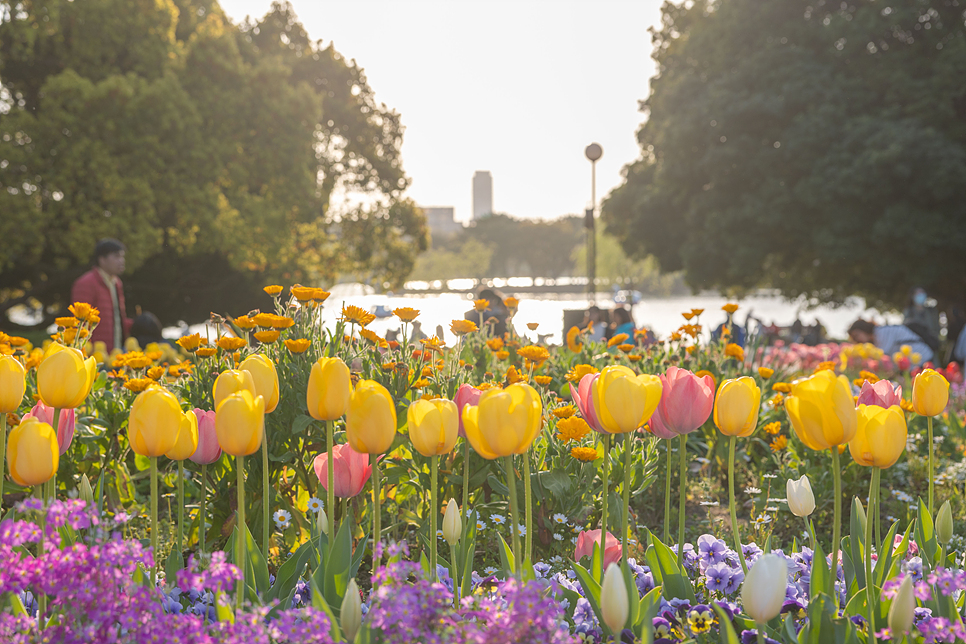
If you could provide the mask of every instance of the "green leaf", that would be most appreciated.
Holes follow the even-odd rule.
[[[172,549],[167,558],[165,564],[165,568],[166,582],[168,586],[173,586],[177,585],[177,573],[184,569],[185,565],[182,553],[176,549]]]
[[[515,559],[512,550],[507,544],[502,535],[498,533],[499,544],[500,542],[499,552],[503,571],[506,576],[513,575],[515,571]]]
[[[341,642],[343,639],[339,623],[331,607],[326,601],[315,580],[314,577],[310,577],[309,582],[312,595],[312,602],[313,608],[325,612],[330,622],[330,637],[335,642]]]
[[[294,435],[302,432],[311,425],[314,421],[313,417],[302,414],[296,417],[292,423],[291,430]]]
[[[645,553],[645,557],[652,571],[659,570],[665,598],[669,600],[673,598],[688,599],[693,606],[697,603],[690,580],[683,576],[680,571],[676,555],[652,533],[646,530],[650,544]],[[655,584],[659,583],[655,575]]]
[[[20,615],[27,616],[27,612],[18,594],[13,592],[9,592],[8,595],[10,608],[15,616]]]
[[[721,644],[742,644],[734,629],[731,620],[726,612],[719,606],[715,603],[710,604],[718,615]]]
[[[322,591],[326,600],[330,606],[336,606],[335,611],[339,611],[350,577],[350,572],[352,561],[351,520],[343,520],[340,525],[330,552],[327,556],[325,570],[322,579]]]
[[[653,619],[657,614],[660,604],[662,588],[657,586],[645,595],[640,601],[638,609],[638,620],[633,630],[637,636],[643,640],[643,644],[653,644]]]
[[[892,568],[894,548],[894,541],[898,526],[898,520],[892,524],[892,525],[885,539],[878,550],[879,558],[875,566],[873,573],[873,583],[880,587],[888,577],[885,576]],[[903,555],[899,555],[900,560]]]
[[[853,571],[857,585],[861,588],[865,586],[865,580],[864,555],[865,549],[864,538],[866,526],[866,516],[861,503],[857,497],[854,497],[850,519],[850,532],[851,558],[853,566]]]
[[[628,616],[624,628],[633,630],[635,625],[637,624],[640,607],[640,597],[635,578],[630,569],[625,559],[622,559],[620,566],[629,602]]]
[[[221,622],[235,623],[235,616],[232,603],[225,592],[218,592],[216,595],[215,607],[217,620]]]
[[[146,588],[152,588],[151,576],[142,563],[138,563],[132,576],[132,580],[136,583],[141,585]]]
[[[550,492],[556,499],[561,500],[571,493],[572,485],[571,477],[564,472],[556,471],[539,472],[536,476],[542,486]]]
[[[605,635],[611,635],[610,630],[604,622],[599,603],[600,601],[601,586],[585,568],[578,563],[575,563],[573,569],[577,575],[577,579],[584,591],[584,596],[588,601],[601,627],[604,631]]]
[[[935,533],[933,520],[924,502],[920,497],[919,502],[917,528],[917,543],[920,549],[920,555],[924,562],[928,563],[928,568],[930,571],[935,568],[938,563],[938,554],[939,548]]]
[[[277,571],[275,582],[265,596],[266,603],[288,596],[297,583],[300,576],[306,565],[316,569],[318,565],[318,557],[315,540],[310,540],[300,546]]]
[[[813,554],[812,560],[810,584],[810,596],[814,597],[821,593],[827,593],[828,591],[830,572],[821,544],[816,542],[816,548]]]

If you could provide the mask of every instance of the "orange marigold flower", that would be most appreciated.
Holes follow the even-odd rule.
[[[429,366],[424,366],[421,370],[421,376],[424,377],[431,377],[433,374],[433,367]]]
[[[774,374],[774,369],[769,368],[764,366],[758,368],[758,373],[763,379],[767,379],[771,378]]]
[[[572,416],[576,413],[576,407],[571,404],[567,404],[567,405],[553,409],[552,413],[556,418],[560,419],[564,419],[568,418]]]
[[[91,313],[88,315],[87,322],[90,327],[96,327],[100,322],[100,318],[99,313],[97,309],[93,309]]]
[[[215,355],[217,351],[217,348],[209,346],[203,346],[195,351],[195,355],[205,358],[206,357],[211,357]]]
[[[772,385],[772,390],[781,393],[791,393],[791,384],[783,382],[779,382]]]
[[[763,429],[766,433],[774,435],[781,433],[781,424],[778,420],[764,425]]]
[[[637,362],[641,360],[642,356],[638,354],[628,354],[627,358],[632,362]]]
[[[391,361],[382,364],[381,369],[386,372],[394,371],[396,367],[396,363]]]
[[[589,462],[597,459],[597,452],[594,448],[586,447],[573,447],[570,453],[573,458],[583,462]]]
[[[283,316],[273,316],[274,318],[272,325],[273,329],[280,330],[287,329],[293,326],[295,323],[294,319],[289,317]]]
[[[135,393],[139,393],[150,387],[156,385],[155,381],[149,378],[132,378],[127,380],[123,383],[123,387]]]
[[[503,350],[495,352],[495,355],[498,360],[507,360],[509,357],[509,352],[505,350]]]
[[[148,369],[146,373],[147,377],[153,380],[157,381],[164,375],[166,371],[165,367],[161,366],[157,366]]]
[[[271,285],[263,287],[264,292],[273,297],[277,296],[283,291],[283,287],[279,285]]]
[[[63,333],[63,342],[68,345],[72,343],[77,336],[78,329],[72,328],[68,328]]]
[[[536,364],[546,361],[550,356],[549,351],[545,347],[537,345],[528,345],[517,350],[517,355]]]
[[[255,333],[254,336],[256,340],[264,344],[271,344],[277,341],[280,336],[280,332],[277,330],[263,330]]]
[[[428,387],[431,384],[429,380],[424,378],[420,378],[413,383],[412,388],[416,389]]]
[[[427,354],[430,352],[434,352],[441,353],[443,348],[445,347],[443,340],[435,336],[419,340],[424,347],[423,354],[423,359],[428,360],[432,356]]]
[[[474,309],[478,312],[482,312],[489,308],[489,300],[485,299],[477,299],[473,301]]]
[[[168,375],[176,378],[180,376],[182,370],[180,365],[170,365],[167,370]]]
[[[344,305],[342,309],[342,316],[341,320],[360,325],[364,327],[376,319],[375,315],[366,311],[359,307],[352,305],[346,306]]]
[[[70,316],[66,317],[59,317],[55,319],[57,325],[66,329],[70,328],[74,328],[78,326],[79,322],[77,318]]]
[[[744,362],[745,358],[744,349],[740,346],[733,343],[728,343],[725,348],[725,356],[734,358],[740,362]]]
[[[686,312],[681,315],[688,321],[689,321],[696,316],[691,312]]]
[[[548,386],[552,381],[552,376],[539,375],[534,377],[535,382],[541,386]]]
[[[558,433],[556,438],[565,442],[576,441],[580,440],[589,433],[591,429],[588,423],[584,419],[577,416],[573,416],[561,420],[557,423],[556,428]]]
[[[268,313],[261,313],[261,312],[251,317],[252,322],[257,326],[263,328],[272,328],[275,316],[275,315]]]
[[[617,347],[621,352],[626,353],[630,353],[630,351],[634,349],[635,345],[631,344],[626,343],[622,344],[621,344]]]
[[[134,369],[139,369],[147,367],[153,362],[147,355],[139,351],[135,351],[127,354],[123,354],[123,364],[128,367]]]
[[[590,365],[584,364],[579,364],[570,369],[565,376],[566,380],[573,383],[574,382],[578,383],[585,375],[598,373],[597,369]]]
[[[201,346],[202,340],[200,334],[196,333],[190,335],[184,336],[175,341],[176,343],[188,352],[193,352]]]
[[[902,410],[908,412],[913,412],[914,408],[911,401],[904,399],[899,400],[899,405]]]
[[[294,354],[299,354],[303,353],[309,349],[311,345],[311,341],[307,339],[284,339],[284,344],[289,351]]]
[[[625,333],[621,333],[614,336],[609,340],[607,344],[608,348],[610,348],[621,344],[629,338],[629,335]]]
[[[581,330],[575,326],[569,329],[567,333],[566,340],[568,348],[571,352],[576,353],[582,352],[583,344],[577,341],[581,334]]]
[[[870,384],[874,384],[880,380],[874,373],[866,370],[861,370],[859,376],[860,380],[869,380]],[[857,386],[861,387],[861,383]]]
[[[504,304],[509,311],[513,312],[518,309],[519,301],[516,297],[508,297],[504,300]]]
[[[224,336],[217,339],[215,344],[223,350],[233,352],[239,350],[247,345],[246,339],[229,336]]]
[[[97,314],[98,310],[87,303],[81,302],[76,302],[71,305],[68,308],[75,318],[81,321],[87,320],[92,313]]]
[[[695,316],[700,316],[704,311],[704,309],[700,308],[692,308],[691,313]]]
[[[783,450],[787,447],[788,441],[787,436],[781,435],[777,437],[770,443],[770,447],[773,452],[778,452]]]
[[[403,322],[410,322],[416,319],[420,313],[419,310],[409,307],[401,307],[393,310],[394,315]]]
[[[241,329],[246,330],[251,330],[257,326],[255,319],[246,315],[234,318],[232,321],[235,325]],[[268,319],[262,318],[263,321],[268,322]],[[264,314],[265,316],[270,315],[268,314]]]
[[[378,346],[380,346],[385,343],[384,339],[370,329],[362,328],[360,331],[360,336],[372,344]]]
[[[739,308],[738,304],[728,303],[721,307],[723,311],[724,311],[730,315],[735,313]]]
[[[478,331],[478,327],[473,321],[464,319],[460,320],[453,320],[450,326],[450,330],[457,336],[462,336],[472,332]]]
[[[495,337],[486,341],[488,348],[492,351],[501,351],[504,347],[504,343],[503,339],[499,337]]]
[[[506,375],[506,379],[507,383],[511,385],[520,382],[524,382],[527,380],[526,376],[518,371],[515,366],[511,365],[508,369]]]
[[[531,322],[526,325],[529,330],[534,331],[538,329],[539,323]]]
[[[778,393],[768,401],[771,406],[775,408],[783,406],[784,402],[784,396],[780,393]]]
[[[817,373],[826,370],[835,372],[835,362],[831,361],[823,361],[816,366],[813,373]]]
[[[682,338],[682,334],[678,332],[672,332],[669,337],[670,341],[680,341]]]

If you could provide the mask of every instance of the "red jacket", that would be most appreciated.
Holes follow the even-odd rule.
[[[109,351],[114,347],[114,318],[113,303],[110,290],[97,268],[93,268],[81,276],[74,282],[71,293],[71,302],[82,302],[90,304],[99,310],[100,322],[92,333],[91,342],[104,341]],[[118,277],[114,277],[122,325],[122,339],[128,335],[132,320],[126,317],[125,310],[125,302],[122,282]],[[124,347],[116,347],[122,350]]]

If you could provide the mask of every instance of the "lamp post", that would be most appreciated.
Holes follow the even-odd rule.
[[[596,289],[595,285],[596,273],[596,236],[595,232],[596,194],[596,163],[602,156],[602,147],[596,143],[592,143],[585,148],[585,156],[591,161],[592,175],[591,187],[592,199],[591,207],[585,211],[585,227],[587,231],[587,260],[588,294],[596,301]]]

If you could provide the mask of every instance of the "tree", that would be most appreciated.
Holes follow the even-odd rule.
[[[262,21],[234,26],[212,0],[49,0],[26,2],[0,1],[0,223],[0,235],[10,243],[0,245],[0,313],[21,302],[40,302],[49,318],[65,305],[72,280],[86,268],[95,240],[107,236],[120,238],[128,246],[128,302],[152,309],[165,322],[206,319],[210,310],[238,312],[269,303],[259,288],[267,281],[331,281],[348,271],[379,283],[399,284],[412,269],[416,254],[428,245],[428,230],[420,210],[402,195],[409,183],[401,164],[402,128],[398,114],[376,102],[362,69],[329,47],[310,41],[288,4],[275,3]],[[357,196],[367,206],[339,212],[330,207],[330,194],[337,188]]]
[[[642,108],[649,116],[638,132],[643,157],[625,167],[625,182],[604,202],[603,217],[628,253],[639,258],[653,252],[664,271],[683,269],[692,287],[742,290],[771,285],[791,297],[803,294],[824,301],[838,301],[857,293],[878,306],[901,305],[910,286],[921,284],[942,301],[966,301],[966,128],[966,34],[962,3],[955,0],[918,0],[829,2],[825,0],[701,0],[663,6],[661,27],[651,31],[658,71]]]

